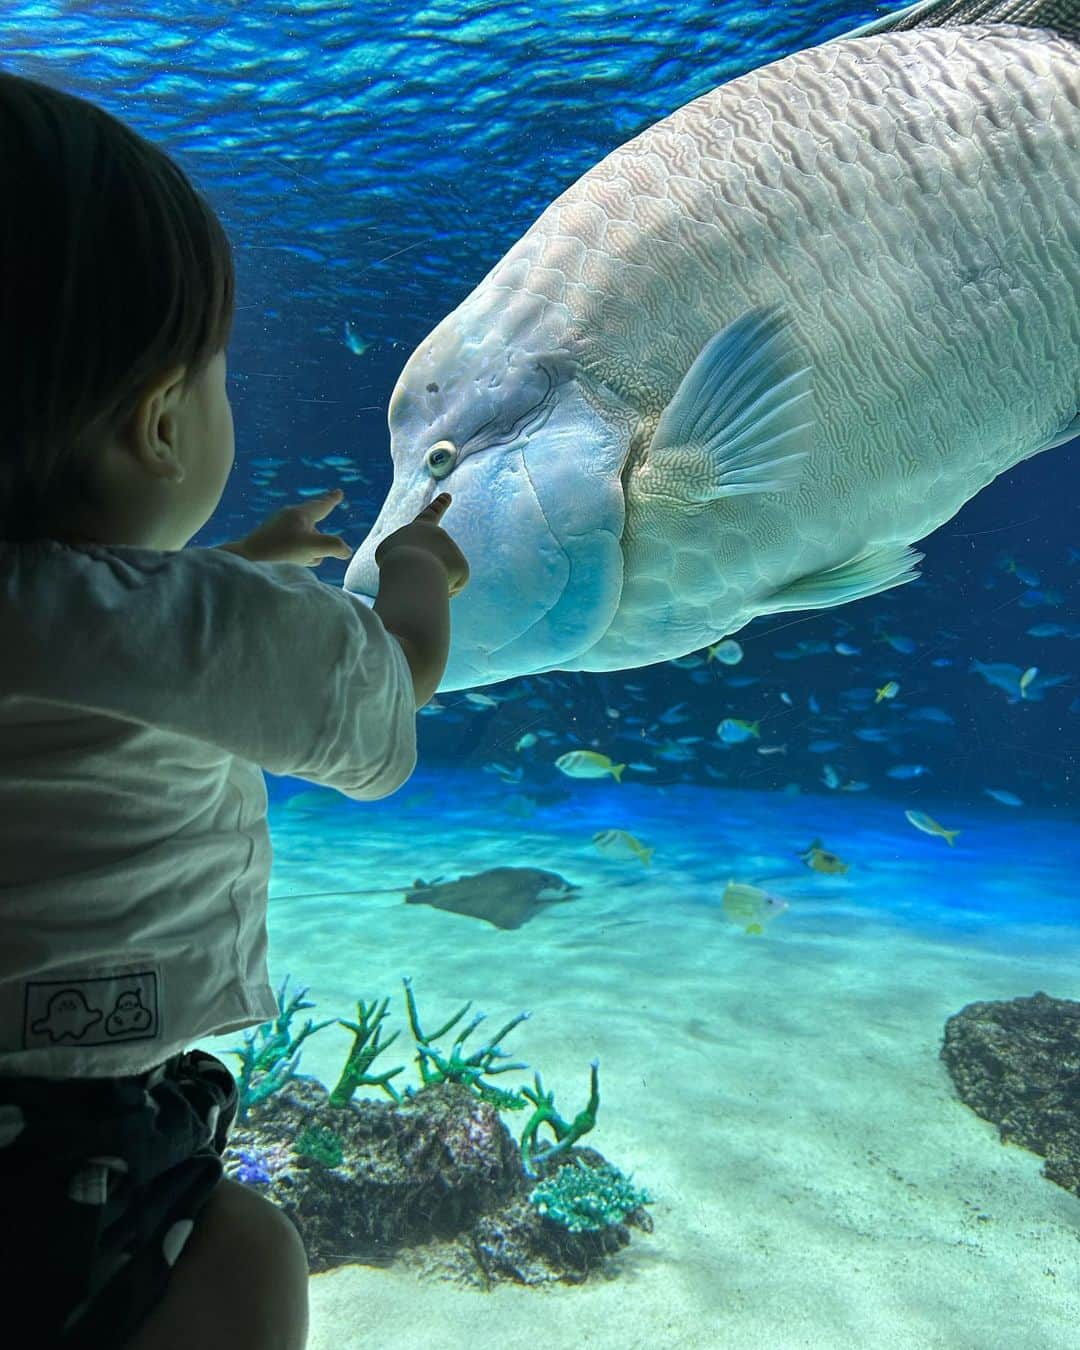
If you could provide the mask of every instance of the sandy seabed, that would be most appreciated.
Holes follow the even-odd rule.
[[[963,832],[955,848],[911,830],[895,802],[585,782],[569,801],[520,821],[503,810],[510,788],[481,775],[418,775],[392,799],[366,805],[330,795],[305,810],[271,807],[275,857],[269,920],[272,981],[308,985],[314,1019],[354,1016],[356,999],[392,997],[387,1027],[404,1029],[382,1068],[409,1058],[401,976],[411,975],[422,1019],[437,1025],[470,998],[494,1028],[523,1008],[534,1014],[508,1037],[507,1048],[540,1072],[567,1119],[586,1104],[589,1060],[600,1058],[601,1110],[589,1142],[653,1195],[654,1233],[641,1234],[583,1287],[476,1289],[418,1277],[410,1268],[349,1266],[311,1278],[311,1350],[602,1349],[850,1350],[1074,1350],[1080,1342],[1080,1199],[1041,1178],[1039,1157],[999,1141],[996,1128],[962,1105],[938,1056],[945,1019],[968,1003],[1034,994],[1080,999],[1080,828],[1023,811],[973,812],[919,800],[919,807]],[[301,893],[399,886],[500,865],[548,867],[583,888],[513,932],[402,900],[400,892],[291,899]],[[791,904],[758,938],[725,921],[718,903],[727,878],[766,884]],[[332,1026],[305,1043],[300,1070],[336,1083],[351,1035]],[[626,828],[657,850],[651,867],[601,857],[590,838],[607,827]],[[807,870],[796,855],[818,836],[852,865],[847,875],[825,876]],[[219,1055],[238,1035],[201,1042]]]

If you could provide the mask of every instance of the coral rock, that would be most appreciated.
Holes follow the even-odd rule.
[[[941,1054],[961,1100],[986,1119],[998,1125],[1002,1140],[1018,1144],[1046,1158],[1042,1175],[1080,1197],[1080,1003],[1052,998],[1040,992],[1029,998],[970,1004],[948,1020]]]

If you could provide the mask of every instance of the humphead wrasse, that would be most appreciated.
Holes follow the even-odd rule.
[[[844,36],[773,62],[697,98],[612,152],[570,186],[408,358],[388,407],[394,479],[377,521],[347,570],[346,589],[369,598],[377,592],[376,545],[446,488],[454,498],[442,522],[469,558],[472,582],[453,603],[453,638],[442,691],[553,669],[610,671],[682,657],[772,612],[830,607],[912,580],[921,555],[912,548],[1004,470],[1077,434],[1080,338],[1080,0],[925,0]]]

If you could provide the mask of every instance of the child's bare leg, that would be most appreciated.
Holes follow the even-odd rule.
[[[308,1328],[308,1265],[301,1238],[287,1216],[251,1188],[224,1178],[204,1206],[177,1261],[164,1298],[123,1350],[305,1350]]]

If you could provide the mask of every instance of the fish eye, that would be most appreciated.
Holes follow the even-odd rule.
[[[456,449],[453,442],[444,439],[437,442],[429,449],[425,457],[425,461],[431,475],[436,479],[440,479],[448,475],[454,464]]]

